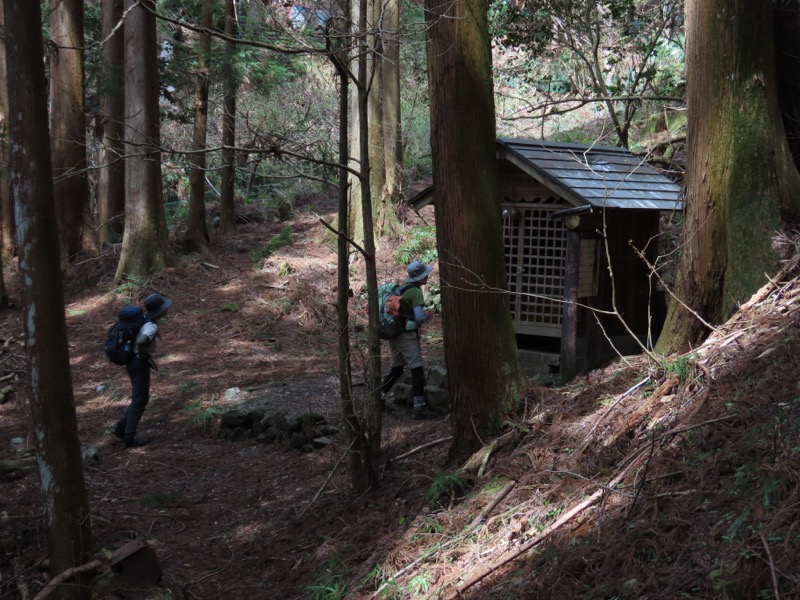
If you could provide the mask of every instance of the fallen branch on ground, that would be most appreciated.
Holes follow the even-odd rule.
[[[511,481],[506,485],[470,524],[469,529],[473,529],[482,523],[494,509],[511,491],[516,485],[518,481]]]
[[[447,600],[454,600],[461,596],[464,592],[500,568],[541,543],[576,516],[599,501],[606,494],[607,490],[616,486],[624,477],[630,468],[630,466],[612,480],[604,487],[573,508],[539,534],[515,549],[508,551],[492,564],[481,568],[460,586],[454,590],[447,596]]]
[[[420,451],[451,440],[452,436],[442,438],[426,443],[394,458],[393,460],[400,460],[408,457]]]
[[[337,462],[329,474],[326,480],[306,507],[297,515],[297,519],[300,519],[305,513],[316,501],[324,491],[338,469],[345,457],[347,457],[351,450],[355,440],[353,440],[350,445]]]
[[[610,405],[600,418],[596,420],[593,426],[579,445],[578,453],[582,453],[588,445],[590,436],[594,433],[600,423],[603,422],[608,415],[620,402],[631,394],[640,387],[649,382],[651,378],[648,376],[619,396],[615,402]]]
[[[459,597],[468,589],[475,585],[502,567],[541,543],[583,511],[597,503],[604,497],[607,492],[614,490],[630,471],[637,466],[644,460],[650,460],[653,447],[660,449],[672,438],[677,435],[693,429],[734,418],[730,415],[720,418],[675,428],[665,433],[644,446],[635,450],[624,462],[629,462],[618,474],[605,485],[587,498],[564,514],[551,525],[525,543],[512,550],[507,551],[491,564],[481,568],[461,585],[446,596],[447,600],[454,600]]]
[[[73,578],[86,573],[95,572],[101,569],[105,564],[99,560],[93,560],[88,563],[68,569],[64,571],[49,581],[39,593],[35,596],[33,600],[43,600],[56,592],[59,586]]]

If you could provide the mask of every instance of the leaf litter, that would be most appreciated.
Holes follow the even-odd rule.
[[[165,573],[158,589],[138,589],[105,576],[95,585],[97,599],[178,598],[324,598],[800,598],[798,508],[800,504],[800,377],[797,261],[788,257],[781,272],[693,352],[656,363],[645,356],[616,361],[562,386],[531,387],[505,433],[464,469],[446,463],[449,419],[413,422],[403,410],[386,413],[383,433],[387,459],[380,489],[354,495],[341,458],[346,451],[342,435],[326,448],[307,454],[284,445],[221,441],[215,425],[192,420],[188,407],[221,400],[227,388],[273,386],[277,407],[319,412],[336,422],[338,410],[335,339],[335,252],[320,239],[323,230],[310,213],[298,213],[292,224],[294,241],[254,265],[249,254],[283,231],[280,223],[251,223],[216,245],[206,257],[189,257],[144,285],[174,298],[176,309],[163,329],[163,351],[142,429],[153,444],[128,452],[106,431],[126,404],[128,378],[105,361],[98,341],[117,307],[135,297],[109,291],[114,257],[85,261],[79,291],[68,291],[66,308],[77,413],[82,443],[96,447],[100,460],[85,469],[96,549],[101,556],[138,537],[153,549]],[[37,473],[15,470],[0,477],[0,599],[35,596],[49,578]],[[0,461],[29,456],[32,447],[18,311],[1,315],[4,372],[18,375],[14,395],[0,406]],[[363,264],[353,261],[353,331],[363,331]],[[438,316],[426,341],[426,361],[442,360]],[[354,352],[356,382],[363,381],[364,357]],[[382,271],[402,277],[402,268],[387,262]],[[431,501],[432,485],[442,492]],[[457,474],[460,485],[446,485]]]

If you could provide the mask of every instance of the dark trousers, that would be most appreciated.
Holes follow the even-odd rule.
[[[127,365],[126,369],[132,384],[132,392],[131,401],[117,425],[120,430],[124,430],[124,436],[131,439],[135,436],[139,423],[149,401],[150,389],[151,366],[148,361],[136,356],[131,363]]]
[[[386,395],[396,381],[400,379],[404,372],[404,366],[391,367],[390,372],[382,378],[381,392]],[[412,392],[415,397],[422,397],[424,393],[424,372],[423,367],[419,367],[411,369],[412,379]]]

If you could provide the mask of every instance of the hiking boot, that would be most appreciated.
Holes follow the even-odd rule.
[[[149,443],[149,439],[144,438],[132,437],[126,437],[124,440],[124,444],[126,448],[135,448],[144,446]]]
[[[117,423],[111,431],[113,435],[120,439],[124,439],[125,435],[125,425],[121,423]]]

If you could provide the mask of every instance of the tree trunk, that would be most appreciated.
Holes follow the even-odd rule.
[[[372,229],[375,235],[383,235],[392,230],[397,222],[390,199],[384,195],[386,181],[383,119],[382,48],[383,7],[378,0],[370,0],[366,3],[353,0],[353,9],[359,23],[364,23],[359,32],[369,32],[364,43],[359,45],[359,49],[367,53],[364,61],[358,61],[356,77],[363,82],[363,89],[359,86],[353,86],[351,112],[352,116],[350,148],[362,148],[361,136],[365,136],[370,162],[368,171],[366,164],[355,158],[350,161],[350,167],[361,175],[350,174],[350,193],[349,228],[352,238],[358,243],[364,243],[366,235],[361,200],[364,196],[359,188],[366,183],[370,188]],[[363,115],[358,106],[367,97],[367,108]],[[365,10],[366,14],[362,19],[359,10]],[[361,119],[366,119],[366,126],[361,126]],[[357,31],[354,40],[360,39]]]
[[[125,227],[122,248],[115,279],[118,283],[126,277],[144,279],[168,265],[172,259],[167,237],[161,185],[161,162],[158,102],[159,98],[156,29],[154,0],[125,0],[125,9],[129,11],[125,21],[125,59],[126,171],[126,186]]]
[[[50,22],[51,26],[51,39],[54,46],[50,70],[50,113],[52,158],[55,192],[57,202],[62,258],[67,261],[82,249],[92,250],[97,247],[90,221],[86,150],[86,127],[84,107],[84,67],[83,0],[51,0]]]
[[[386,200],[388,206],[394,207],[400,200],[402,189],[403,148],[401,132],[400,58],[400,0],[388,0],[384,5],[383,48],[382,78],[383,86],[383,128],[385,172],[385,190],[383,196]],[[389,210],[389,215],[394,214]]]
[[[97,117],[99,140],[99,158],[101,167],[98,171],[97,188],[97,198],[100,242],[118,242],[122,239],[125,201],[125,163],[123,159],[124,111],[124,32],[120,22],[123,10],[123,0],[102,0],[102,38],[108,40],[102,47],[102,83],[99,87],[100,107]]]
[[[16,204],[20,274],[22,283],[22,307],[29,375],[31,405],[48,536],[50,571],[53,576],[87,562],[91,557],[91,547],[88,503],[84,481],[69,361],[60,267],[60,258],[47,118],[47,105],[42,48],[40,3],[5,0],[4,9],[8,65],[9,109],[16,118],[10,122],[11,156],[11,185]],[[60,598],[88,600],[92,594],[87,585],[66,586],[58,592]]]
[[[351,239],[362,245],[364,237],[361,201],[361,189],[362,181],[367,179],[363,168],[356,150],[361,147],[360,139],[361,135],[361,112],[360,107],[363,95],[367,93],[358,83],[362,79],[366,82],[366,77],[361,77],[359,70],[361,62],[355,57],[351,63],[351,70],[357,83],[352,86],[350,100],[349,147],[354,150],[350,155],[348,165],[352,171],[348,171],[348,220],[347,229],[350,233]],[[358,25],[362,22],[360,12],[364,3],[360,0],[351,0],[351,12],[355,30],[351,31],[354,58],[358,53],[365,45],[356,42],[359,38]]]
[[[723,322],[778,269],[778,257],[770,241],[781,228],[781,209],[796,213],[800,196],[800,179],[790,153],[778,106],[773,29],[773,3],[742,0],[690,0],[686,5],[688,146],[685,187],[687,204],[681,259],[674,289],[678,297],[707,322],[714,325]],[[672,302],[657,350],[664,353],[679,352],[700,342],[708,334],[707,328],[677,302]],[[726,14],[724,25],[718,15]]]
[[[442,294],[445,355],[451,387],[453,434],[451,459],[460,460],[469,456],[487,438],[498,433],[506,413],[520,396],[525,379],[519,364],[507,293],[500,291],[506,288],[502,236],[501,215],[497,201],[494,108],[486,3],[477,0],[427,0],[429,27],[428,63],[431,104],[431,137],[436,195],[435,211]]]
[[[7,85],[0,83],[0,250],[3,258],[8,259],[16,255],[16,240],[13,198],[10,193],[10,183],[8,174],[9,162],[8,127],[8,104]],[[7,82],[6,65],[6,46],[4,37],[0,35],[0,81]],[[4,0],[0,0],[0,28],[3,28],[3,6]]]
[[[195,119],[192,138],[193,164],[190,175],[189,217],[186,238],[186,246],[189,251],[201,252],[205,250],[209,241],[209,236],[206,223],[205,196],[206,143],[207,131],[209,83],[209,68],[208,63],[211,47],[211,38],[209,33],[201,32],[199,36],[197,56],[197,65],[194,110]],[[209,31],[212,26],[211,0],[202,0],[200,26]]]
[[[342,414],[349,451],[349,471],[354,489],[363,491],[369,487],[369,478],[363,466],[362,458],[367,453],[366,436],[362,422],[357,413],[352,388],[352,368],[349,329],[349,313],[348,309],[350,281],[349,274],[349,261],[350,251],[347,226],[348,202],[348,179],[346,166],[349,154],[348,133],[349,79],[347,50],[341,47],[348,26],[349,16],[349,0],[345,0],[342,7],[345,13],[340,29],[327,39],[329,47],[335,46],[335,54],[330,55],[339,77],[339,165],[338,208],[338,221],[341,227],[337,240],[337,292],[339,381]]]
[[[222,126],[223,143],[221,177],[220,216],[220,230],[223,234],[233,232],[235,228],[235,175],[236,113],[238,78],[235,67],[236,51],[236,44],[231,40],[238,35],[236,8],[236,0],[224,0],[225,10],[225,32],[229,39],[226,43],[225,60],[226,67],[225,72]]]
[[[800,7],[795,4],[783,3],[774,3],[775,19],[776,66],[779,101],[788,142],[791,150],[796,167],[800,169]]]
[[[5,284],[3,265],[3,261],[0,257],[0,311],[1,311],[9,307],[9,300]]]
[[[373,228],[381,235],[383,231],[384,216],[386,212],[383,197],[385,185],[384,133],[383,122],[383,44],[382,21],[383,13],[381,0],[368,0],[366,31],[370,32],[367,38],[366,84],[367,88],[367,128],[369,155],[369,174],[370,196],[374,204],[373,219]]]
[[[358,58],[359,130],[359,155],[361,167],[360,205],[362,212],[363,240],[365,256],[367,295],[369,299],[377,298],[377,272],[372,199],[369,182],[370,164],[370,154],[368,132],[368,73],[367,64],[368,44],[362,42],[359,46]],[[369,301],[368,306],[368,320],[369,324],[367,378],[368,384],[366,426],[366,452],[362,453],[362,472],[370,488],[379,484],[379,467],[381,459],[382,413],[380,394],[381,363],[378,312],[377,302]],[[359,11],[358,30],[364,32],[367,26],[367,4],[369,0],[359,0]]]

